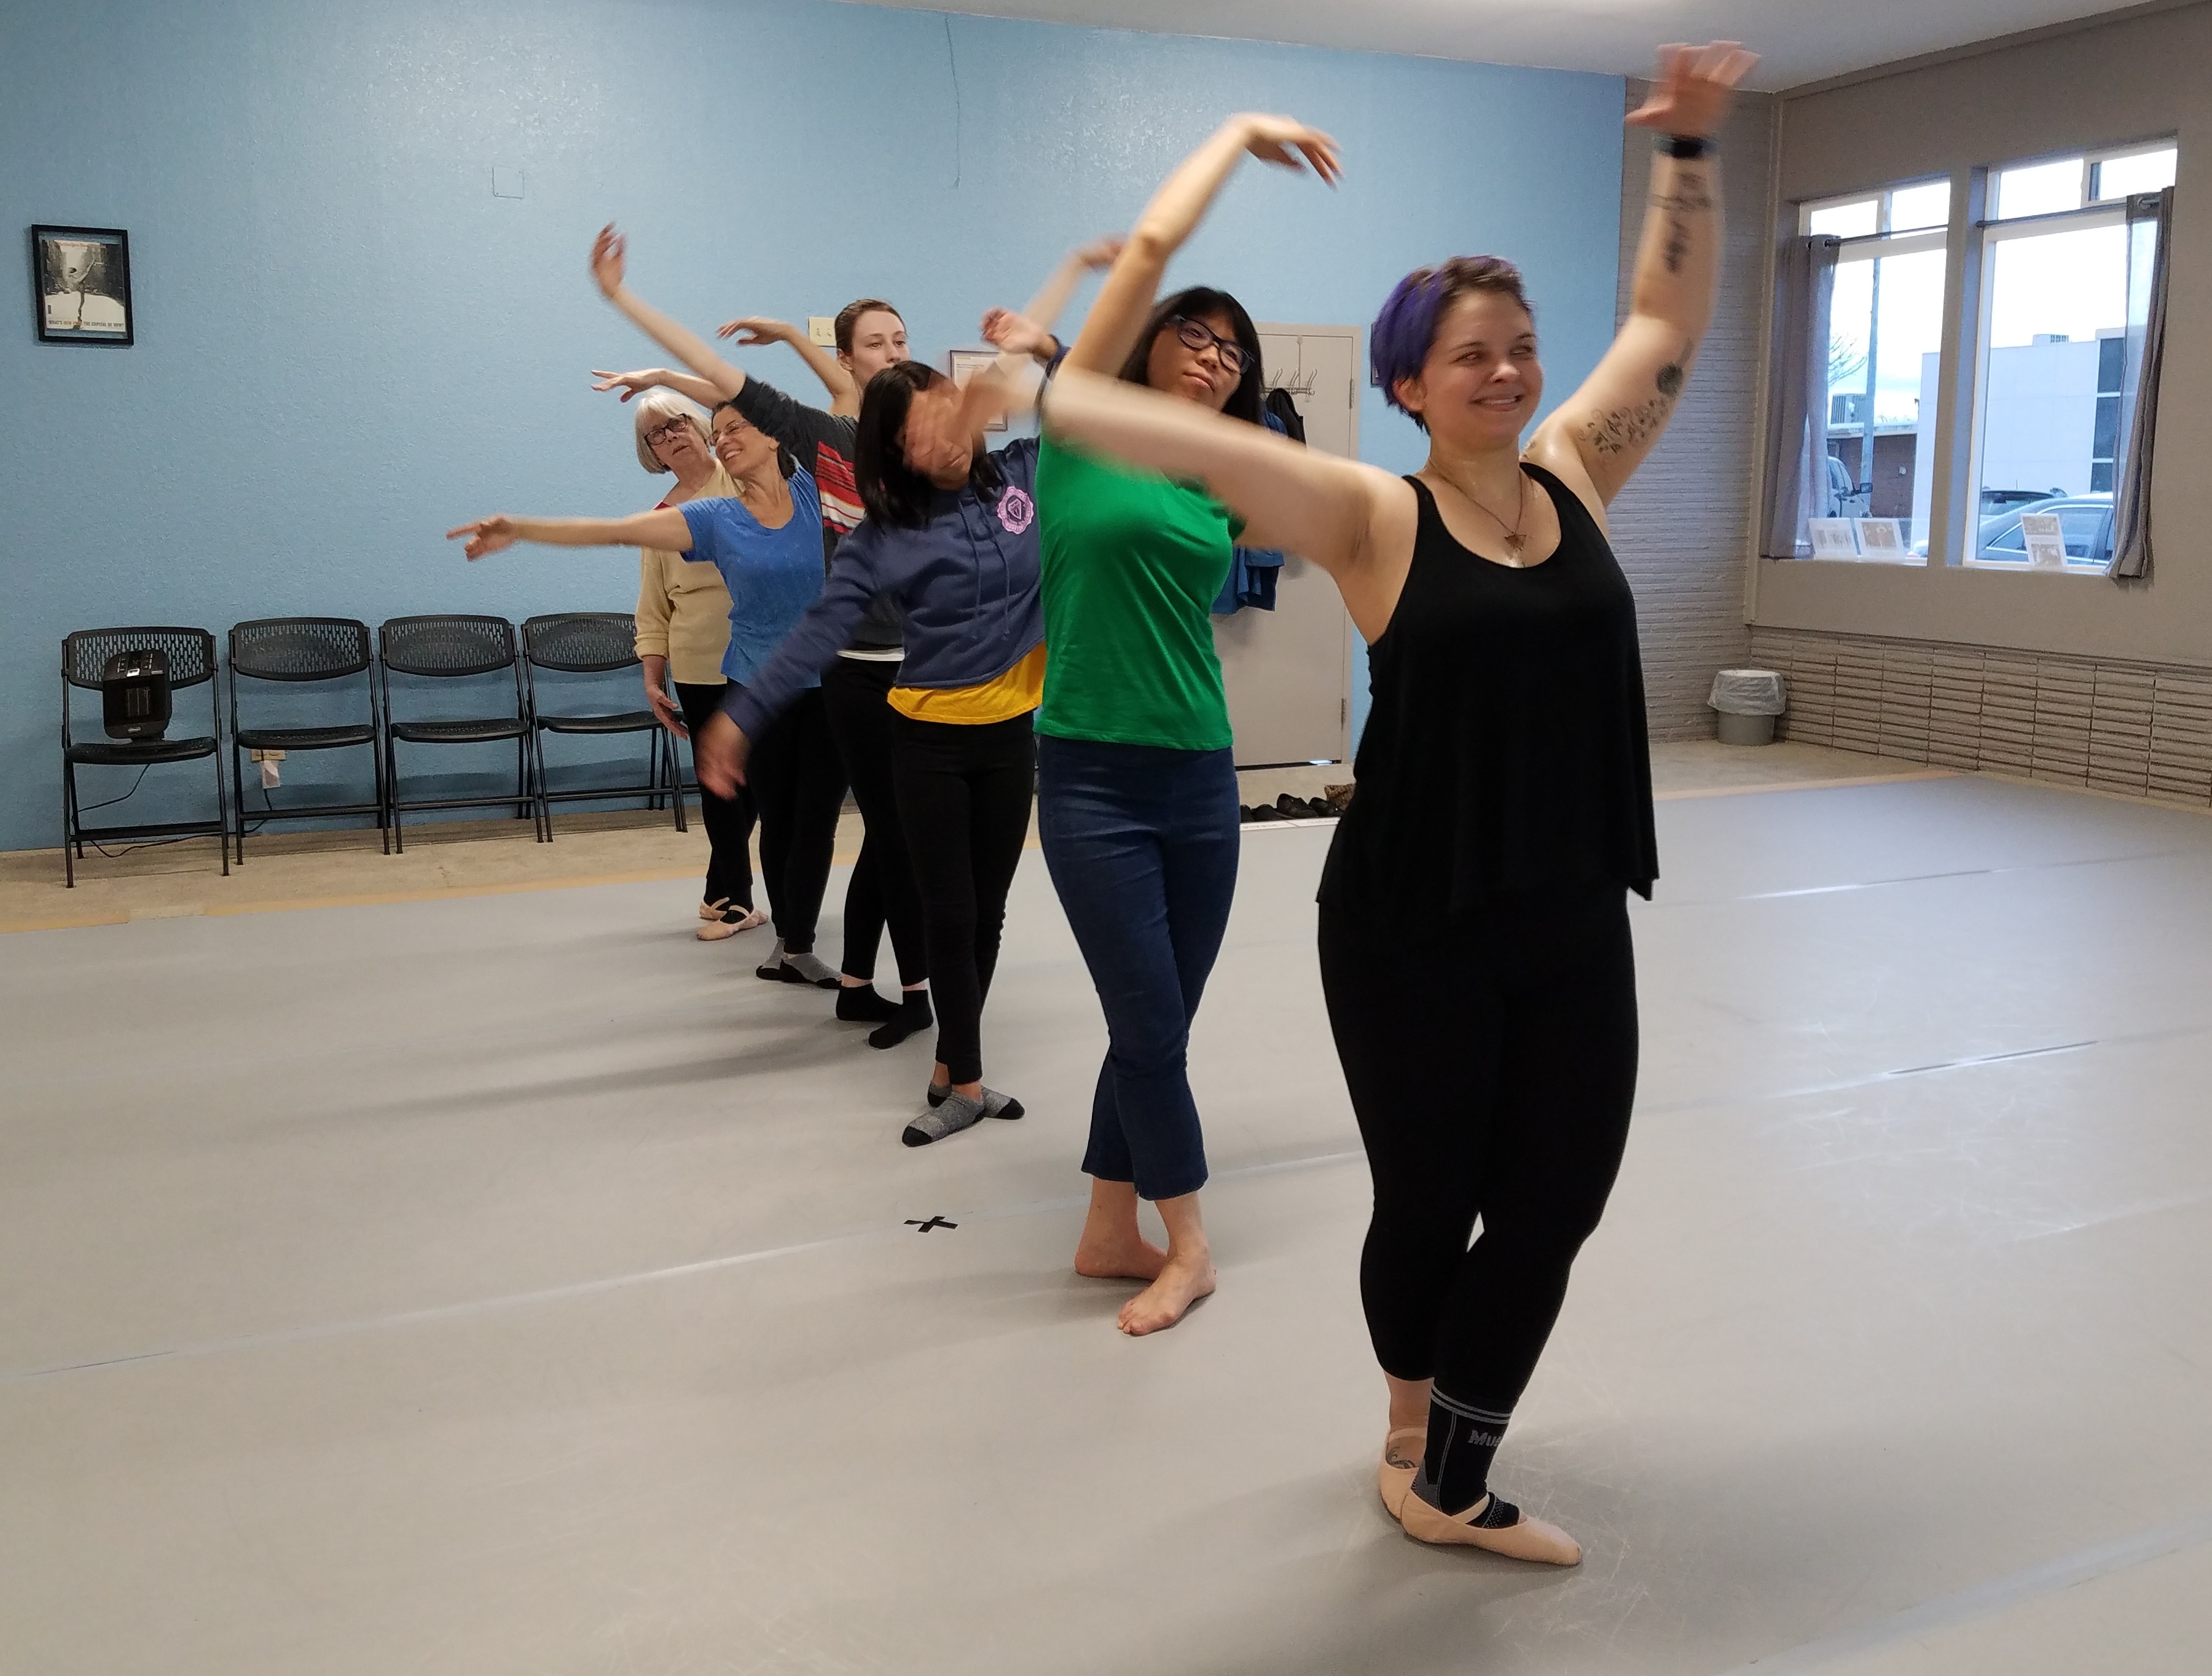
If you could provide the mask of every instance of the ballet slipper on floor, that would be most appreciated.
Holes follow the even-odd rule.
[[[722,940],[766,923],[766,913],[759,908],[745,909],[735,905],[729,905],[719,911],[716,915],[700,926],[696,932],[697,939],[706,941]]]
[[[1501,1509],[1518,1514],[1514,1522],[1487,1527],[1472,1522],[1489,1514],[1493,1497],[1488,1494],[1459,1515],[1448,1515],[1409,1491],[1400,1506],[1399,1519],[1407,1533],[1418,1540],[1438,1545],[1471,1545],[1513,1558],[1562,1566],[1578,1564],[1583,1551],[1571,1536],[1549,1522],[1531,1517],[1504,1503]]]
[[[1388,1435],[1377,1473],[1378,1489],[1384,1506],[1393,1518],[1401,1517],[1401,1509],[1421,1465],[1425,1441],[1425,1425],[1417,1425],[1393,1430]]]

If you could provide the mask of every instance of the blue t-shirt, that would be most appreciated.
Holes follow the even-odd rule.
[[[802,467],[787,482],[793,505],[793,515],[779,528],[766,528],[736,497],[693,500],[679,506],[692,536],[691,561],[714,563],[722,574],[732,598],[730,643],[721,666],[725,679],[744,684],[789,631],[823,589],[823,570],[818,496],[813,477]]]

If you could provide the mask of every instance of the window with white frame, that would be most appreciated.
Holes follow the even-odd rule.
[[[1951,182],[1936,179],[1801,205],[1800,232],[1840,240],[1828,319],[1825,386],[1816,393],[1825,417],[1826,446],[1807,504],[1821,522],[1810,531],[1816,556],[1924,564],[1935,448],[1934,428],[1940,374]]]
[[[2176,177],[2177,148],[2165,142],[2001,166],[1990,170],[1987,218],[1982,225],[1980,309],[1976,337],[1973,473],[1976,492],[1963,558],[1975,567],[2049,568],[2101,575],[2112,556],[2115,490],[2124,468],[2132,395],[2142,349],[2142,301],[2156,245],[2150,225],[2130,223],[2128,199],[2172,185]]]

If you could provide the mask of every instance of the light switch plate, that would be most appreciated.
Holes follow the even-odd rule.
[[[494,165],[492,171],[492,191],[495,197],[520,200],[525,197],[524,170],[519,166]]]
[[[811,342],[818,346],[832,349],[836,348],[835,317],[810,316],[808,319],[808,332]]]

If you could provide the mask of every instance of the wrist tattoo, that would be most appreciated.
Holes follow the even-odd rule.
[[[1684,171],[1679,173],[1673,191],[1651,194],[1649,207],[1668,217],[1662,255],[1668,273],[1678,274],[1691,249],[1690,221],[1710,214],[1715,205],[1702,174]]]

